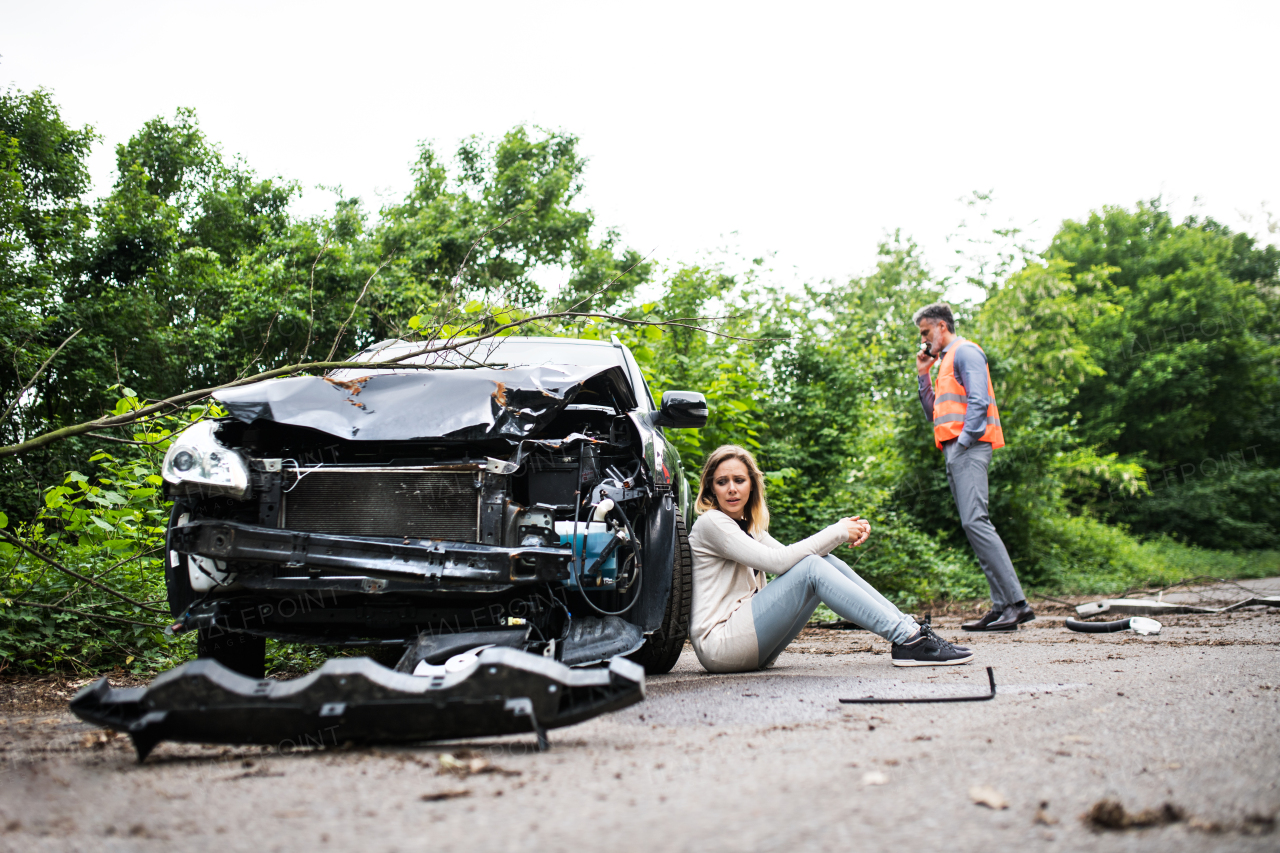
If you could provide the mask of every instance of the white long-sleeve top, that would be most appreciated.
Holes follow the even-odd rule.
[[[757,666],[759,650],[752,618],[730,619],[748,600],[766,585],[765,573],[782,574],[809,555],[825,556],[849,540],[845,526],[838,522],[799,542],[785,546],[765,533],[757,540],[743,531],[735,521],[719,510],[709,510],[697,519],[689,536],[693,560],[693,603],[690,624],[691,642],[702,666],[712,672],[739,671]]]

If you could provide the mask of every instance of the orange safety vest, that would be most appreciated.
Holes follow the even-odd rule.
[[[933,423],[936,446],[941,449],[944,442],[959,437],[963,431],[968,402],[964,386],[957,380],[954,370],[955,355],[961,345],[969,344],[982,349],[975,343],[959,338],[955,346],[945,353],[941,361],[934,390],[935,396]],[[988,365],[987,375],[989,403],[986,415],[986,428],[980,440],[990,442],[994,448],[1004,447],[1004,441],[999,412],[995,402],[995,395]]]

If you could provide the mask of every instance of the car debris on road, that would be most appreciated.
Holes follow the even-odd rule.
[[[1106,613],[1130,614],[1147,616],[1166,614],[1206,614],[1213,615],[1225,613],[1251,606],[1280,606],[1280,596],[1272,596],[1258,597],[1254,596],[1234,603],[1226,607],[1216,608],[1145,599],[1105,599],[1076,606],[1076,613],[1083,617],[1094,616]]]
[[[1100,622],[1086,622],[1069,618],[1065,620],[1065,625],[1069,630],[1085,633],[1112,633],[1129,630],[1142,635],[1152,635],[1159,634],[1162,628],[1161,623],[1153,619],[1139,616],[1119,620]]]
[[[573,669],[550,659],[509,648],[493,647],[471,656],[467,665],[450,672],[421,677],[397,673],[366,658],[334,658],[307,676],[288,681],[255,680],[231,671],[214,660],[199,659],[161,674],[146,688],[111,688],[106,677],[82,688],[71,701],[71,710],[84,721],[128,734],[141,763],[161,741],[270,745],[278,748],[331,747],[347,744],[387,744],[530,732],[536,733],[539,750],[548,748],[547,730],[569,725],[640,702],[645,697],[643,667],[619,656],[607,668]]]

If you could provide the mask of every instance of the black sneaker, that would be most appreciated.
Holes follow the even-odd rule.
[[[953,647],[957,650],[966,653],[970,651],[969,647],[964,646],[952,643]],[[931,614],[926,614],[921,624],[926,625],[931,627]]]
[[[959,648],[936,635],[930,625],[924,624],[912,639],[902,644],[893,644],[891,654],[893,666],[942,666],[966,664],[972,661],[974,656],[971,650]]]

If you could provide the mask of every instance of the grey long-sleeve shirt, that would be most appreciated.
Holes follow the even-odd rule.
[[[991,402],[988,389],[985,354],[976,346],[961,346],[970,342],[958,337],[942,351],[942,356],[957,346],[954,362],[955,377],[966,390],[967,406],[963,430],[957,440],[961,447],[967,448],[979,440],[985,432],[987,408]],[[927,419],[932,423],[934,415],[935,393],[928,373],[918,376],[920,399]]]

